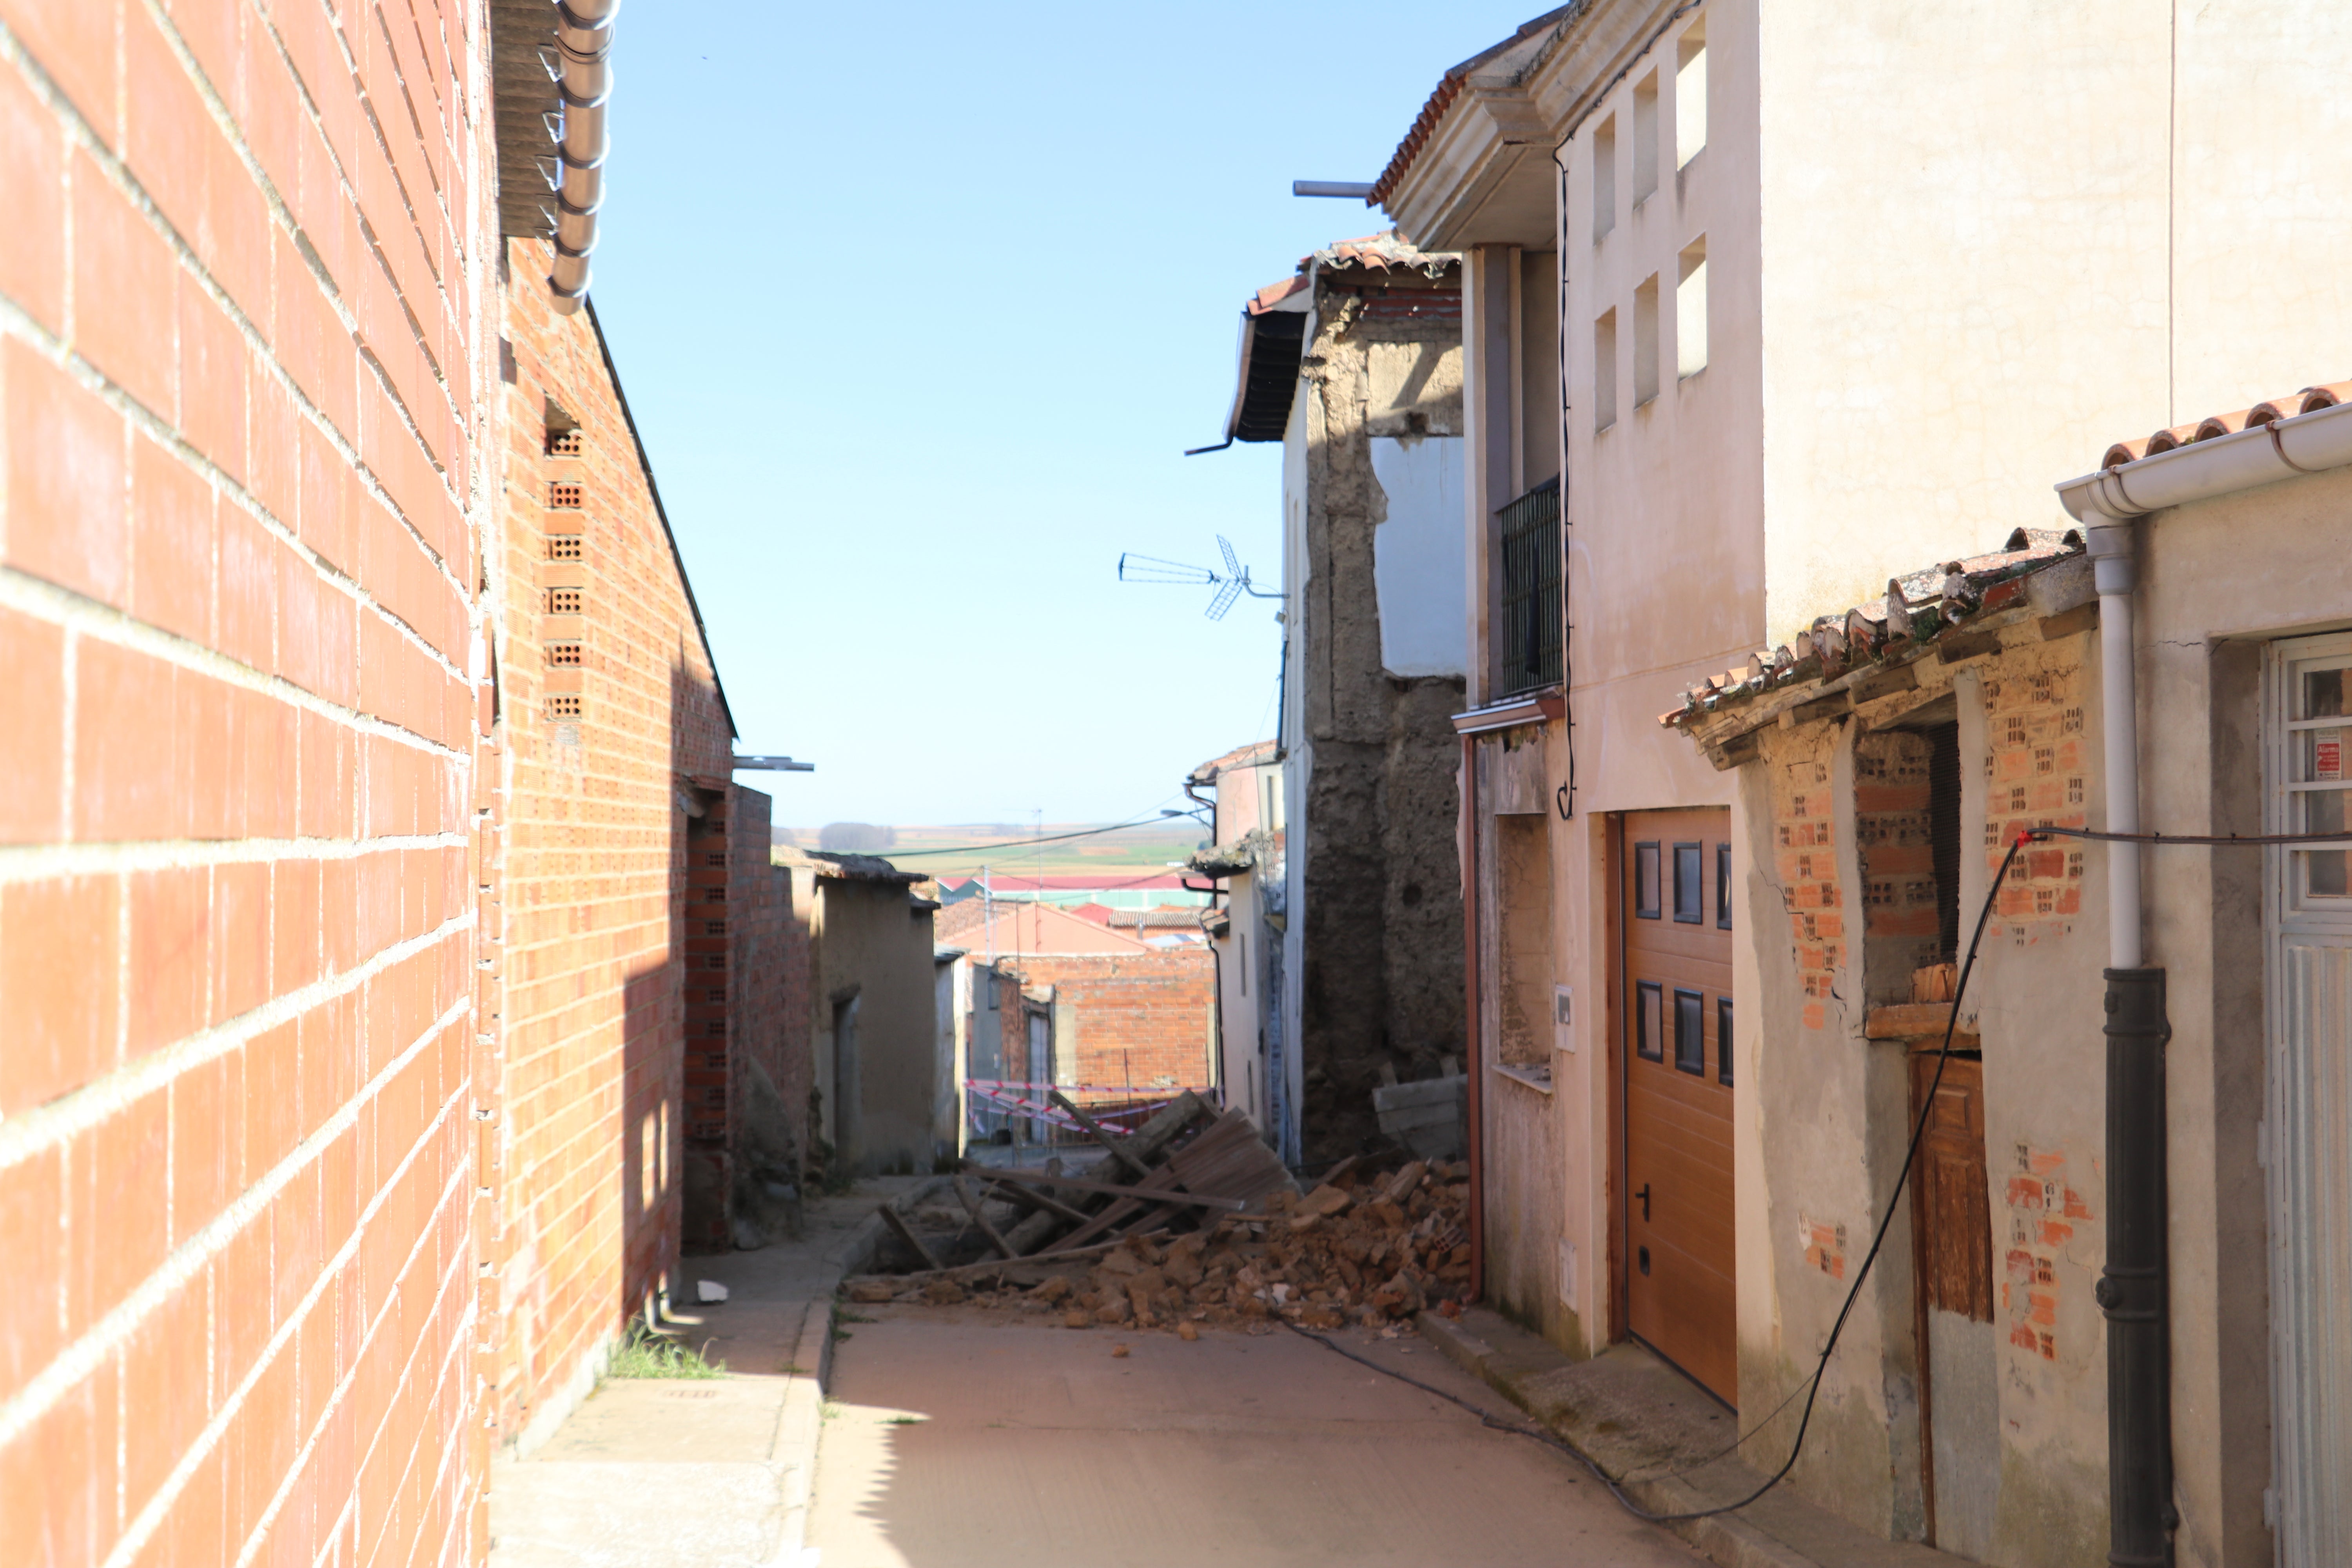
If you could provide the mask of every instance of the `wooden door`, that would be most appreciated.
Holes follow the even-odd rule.
[[[1728,1403],[1737,1401],[1732,1136],[1730,822],[1727,808],[1626,814],[1621,885],[1624,979],[1622,1031],[1626,1301],[1631,1332]]]
[[[1937,1052],[1920,1049],[1909,1058],[1912,1115],[1927,1114],[1911,1185],[1921,1381],[1926,1526],[1928,1542],[1961,1556],[1981,1560],[1992,1552],[2000,1456],[1990,1219],[1981,1058],[1957,1055],[1945,1061],[1938,1082]]]

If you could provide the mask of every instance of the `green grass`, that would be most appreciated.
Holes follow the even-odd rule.
[[[653,1332],[635,1323],[625,1341],[614,1352],[604,1374],[611,1379],[715,1379],[729,1375],[724,1363],[707,1361],[701,1352]]]

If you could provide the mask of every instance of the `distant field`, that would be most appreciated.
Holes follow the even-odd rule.
[[[974,875],[984,866],[1024,875],[1091,875],[1129,868],[1138,876],[1164,869],[1168,862],[1181,860],[1206,838],[1206,833],[1192,819],[1171,819],[1088,837],[1034,844],[1035,835],[1050,839],[1107,826],[1088,823],[1050,823],[1035,827],[1000,824],[895,826],[881,829],[888,845],[871,849],[905,868],[943,878]],[[812,849],[818,847],[820,827],[775,828],[775,841]],[[958,853],[917,853],[952,849]]]

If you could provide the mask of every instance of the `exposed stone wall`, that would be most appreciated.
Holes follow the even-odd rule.
[[[1408,1078],[1433,1069],[1441,1055],[1464,1055],[1463,933],[1454,806],[1459,750],[1448,717],[1462,705],[1463,681],[1445,677],[1391,678],[1383,668],[1373,544],[1386,502],[1372,468],[1372,437],[1458,437],[1462,429],[1459,291],[1452,283],[1334,281],[1328,275],[1299,396],[1307,400],[1307,584],[1295,609],[1303,718],[1312,764],[1303,799],[1292,801],[1292,845],[1304,858],[1301,988],[1302,1130],[1306,1159],[1328,1162],[1378,1138],[1370,1095],[1385,1062]]]

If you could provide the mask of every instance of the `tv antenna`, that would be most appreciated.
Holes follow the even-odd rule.
[[[1176,563],[1130,552],[1122,553],[1118,563],[1118,579],[1123,582],[1161,583],[1214,586],[1216,591],[1204,614],[1212,621],[1221,620],[1239,596],[1245,594],[1253,597],[1280,599],[1283,594],[1257,589],[1252,583],[1247,568],[1240,564],[1229,541],[1220,534],[1216,539],[1223,555],[1223,571]]]

